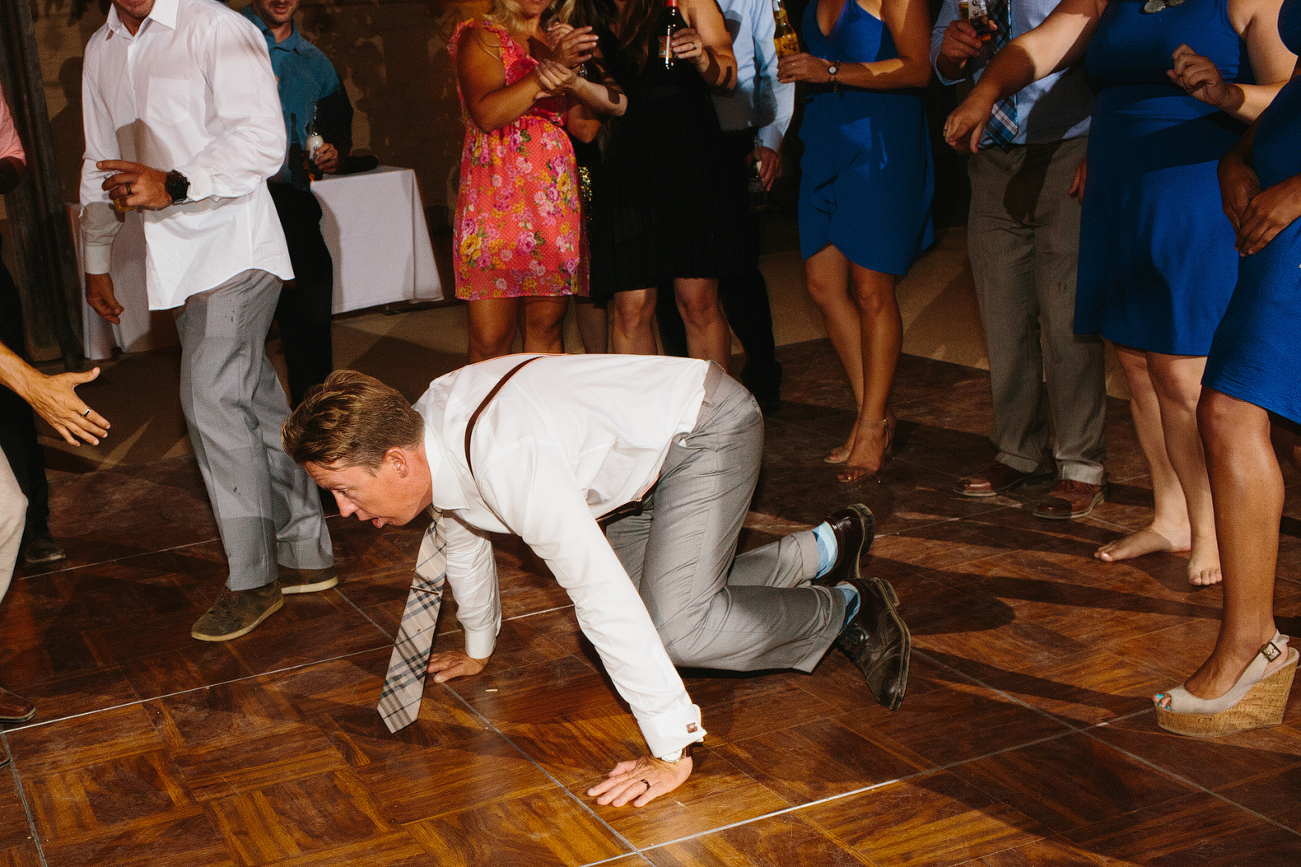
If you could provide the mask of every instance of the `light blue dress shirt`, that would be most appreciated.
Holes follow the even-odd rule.
[[[1017,93],[1017,115],[1019,130],[1012,144],[1043,143],[1078,137],[1088,132],[1093,100],[1093,92],[1081,63],[1028,85]],[[1038,26],[1053,10],[1060,0],[1008,0],[1012,38]],[[950,23],[959,17],[958,0],[944,0],[932,33],[930,57],[938,78],[944,84],[956,84],[959,80],[948,80],[935,65],[939,54],[944,32]],[[988,58],[976,57],[968,63],[967,72],[978,79]],[[982,141],[982,147],[991,145],[987,136]]]
[[[770,0],[718,0],[732,40],[738,67],[738,84],[731,92],[715,91],[713,99],[722,129],[730,132],[758,126],[757,138],[760,145],[778,152],[793,115],[795,87],[793,83],[779,83],[777,79],[777,55],[773,39],[775,26]]]

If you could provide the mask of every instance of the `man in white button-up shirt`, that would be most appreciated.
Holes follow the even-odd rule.
[[[84,56],[83,93],[86,148],[81,187],[87,301],[103,318],[117,324],[121,311],[109,272],[112,241],[119,225],[113,208],[138,211],[144,225],[147,291],[151,310],[173,310],[182,348],[181,399],[194,451],[212,504],[231,573],[226,588],[191,632],[196,639],[218,641],[242,636],[283,605],[281,594],[323,589],[336,584],[331,547],[317,496],[306,475],[277,448],[277,430],[288,412],[287,401],[263,346],[283,281],[293,277],[284,237],[265,182],[283,162],[287,139],[264,37],[246,18],[213,0],[114,0],[106,24],[91,37]]]
[[[752,397],[717,366],[700,360],[620,355],[506,356],[462,368],[435,381],[412,410],[395,390],[354,371],[338,371],[306,396],[281,432],[286,449],[322,487],[334,492],[342,513],[380,525],[408,523],[432,505],[446,540],[446,577],[458,604],[466,650],[436,652],[427,666],[437,682],[481,671],[494,649],[501,618],[495,563],[487,533],[517,533],[546,564],[573,601],[579,624],[598,652],[613,683],[635,714],[651,754],[620,764],[590,792],[601,803],[642,805],[682,784],[692,770],[688,747],[705,736],[699,709],[692,703],[673,665],[739,670],[813,669],[834,641],[851,655],[881,703],[897,708],[907,681],[908,632],[894,611],[893,591],[880,579],[860,580],[857,561],[870,531],[871,514],[862,506],[831,522],[737,556],[736,543],[757,480],[763,435],[761,414]],[[597,520],[618,511],[604,535]],[[633,501],[642,507],[636,514],[622,514]]]

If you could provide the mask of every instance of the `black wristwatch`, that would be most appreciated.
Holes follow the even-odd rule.
[[[172,205],[178,205],[186,201],[189,188],[189,180],[178,171],[172,170],[165,176],[165,190],[172,200]]]

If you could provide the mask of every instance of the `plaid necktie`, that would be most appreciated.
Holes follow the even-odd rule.
[[[418,555],[415,577],[409,594],[378,706],[378,710],[390,732],[396,732],[413,722],[418,715],[423,692],[427,666],[436,628],[447,565],[446,540],[443,519],[439,514],[425,532]]]
[[[985,131],[986,136],[994,143],[1002,147],[1010,146],[1019,131],[1016,106],[1016,93],[995,104]],[[991,0],[988,7],[988,16],[998,27],[991,33],[991,51],[996,52],[1012,39],[1009,9],[1010,0]]]

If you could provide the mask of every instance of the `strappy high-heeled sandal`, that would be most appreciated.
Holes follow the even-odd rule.
[[[1299,653],[1287,645],[1288,638],[1276,632],[1274,638],[1264,644],[1230,691],[1216,699],[1201,699],[1191,694],[1182,685],[1154,697],[1157,722],[1161,728],[1182,735],[1197,737],[1220,737],[1256,728],[1281,724],[1297,666]]]
[[[897,418],[892,411],[888,410],[886,416],[881,422],[875,423],[881,425],[884,443],[882,453],[881,465],[876,472],[884,468],[892,456],[893,446],[893,438],[897,422]],[[843,483],[853,482],[874,474],[870,473],[846,479],[845,472],[856,469],[863,469],[848,464],[846,454],[846,467],[836,478]],[[831,463],[835,462],[828,459],[827,462]]]

